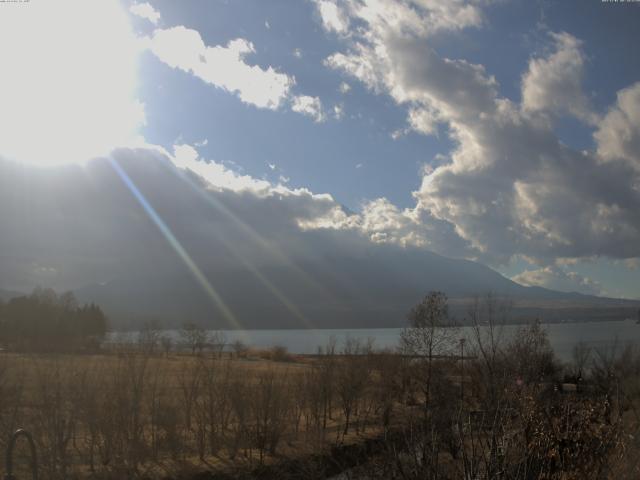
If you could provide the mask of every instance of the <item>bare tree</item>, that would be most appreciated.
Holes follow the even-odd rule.
[[[418,357],[419,364],[422,368],[422,380],[425,407],[429,402],[434,364],[434,360],[437,356],[451,354],[456,344],[458,337],[456,325],[449,316],[448,311],[447,297],[443,292],[432,291],[419,303],[412,308],[408,315],[410,326],[404,329],[401,334],[401,348],[407,354]]]
[[[289,409],[289,404],[287,382],[287,374],[281,373],[277,374],[271,369],[259,372],[258,377],[251,396],[251,406],[255,444],[259,453],[260,462],[262,463],[266,452],[272,455],[276,454],[277,447],[283,434],[287,428],[287,421]]]
[[[235,351],[236,358],[242,358],[246,357],[248,351],[248,347],[242,340],[238,339],[233,342],[232,346],[234,353]]]
[[[550,377],[559,371],[559,366],[555,363],[554,353],[549,341],[547,333],[538,320],[517,329],[516,335],[511,340],[506,348],[505,353],[509,359],[508,366],[515,376],[517,381],[526,383],[539,382]]]
[[[37,377],[37,389],[39,401],[36,408],[37,429],[42,436],[41,444],[49,448],[43,449],[42,460],[51,477],[59,476],[65,479],[70,465],[70,444],[77,421],[77,412],[73,405],[69,391],[74,372],[64,371],[58,360],[54,360],[52,367],[46,363],[40,363],[36,365]]]
[[[343,435],[347,435],[353,418],[358,412],[359,403],[369,382],[371,374],[371,365],[369,364],[367,354],[370,353],[371,345],[364,343],[356,339],[350,338],[346,340],[342,353],[342,357],[336,366],[336,389],[338,398],[344,417],[344,422]]]
[[[477,388],[475,393],[485,400],[485,408],[492,409],[499,403],[499,399],[506,377],[505,349],[506,343],[504,327],[507,322],[510,306],[508,302],[499,300],[495,295],[489,293],[483,299],[475,298],[468,312],[468,322],[471,326],[471,353],[479,360],[472,364],[477,381],[473,385]],[[485,393],[477,391],[482,389]]]
[[[163,335],[160,339],[160,343],[162,347],[163,352],[164,350],[165,357],[168,357],[173,347],[173,338],[168,335]]]
[[[209,340],[208,332],[202,326],[192,323],[185,323],[180,331],[180,335],[184,344],[191,350],[192,355],[201,354]]]
[[[144,354],[153,355],[159,347],[161,337],[160,332],[160,327],[158,321],[150,321],[144,323],[144,324],[138,333],[138,337],[137,341],[139,347]]]
[[[227,344],[227,339],[225,333],[219,330],[217,331],[211,332],[207,339],[207,341],[210,345],[215,356],[221,359]]]
[[[572,367],[573,371],[572,373],[578,383],[582,380],[586,372],[585,370],[589,361],[589,359],[592,353],[592,349],[585,342],[581,341],[574,345],[572,352]]]

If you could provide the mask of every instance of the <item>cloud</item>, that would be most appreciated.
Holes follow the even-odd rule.
[[[525,286],[538,286],[565,292],[576,292],[591,295],[603,295],[602,287],[598,282],[574,272],[555,267],[550,266],[541,269],[525,271],[513,277],[512,280]]]
[[[242,191],[250,191],[257,195],[262,195],[267,194],[272,186],[268,181],[256,179],[247,175],[241,175],[229,169],[222,164],[211,161],[207,161],[201,158],[198,152],[193,146],[186,144],[174,145],[174,150],[173,163],[178,167],[192,172],[207,181],[209,185],[213,188],[225,189],[239,192]]]
[[[338,88],[338,89],[340,93],[344,94],[348,93],[351,89],[351,87],[348,83],[344,82],[341,82]]]
[[[364,204],[359,224],[360,230],[368,235],[372,241],[379,243],[396,243],[402,245],[410,244],[420,246],[425,246],[427,242],[425,236],[420,234],[415,227],[410,211],[402,211],[385,198],[380,198]]]
[[[622,161],[640,171],[640,81],[628,87],[618,92],[616,103],[610,109],[602,121],[598,130],[594,135],[598,145],[598,153],[603,162],[609,162]]]
[[[351,24],[361,22],[366,22],[372,35],[378,36],[382,33],[392,30],[396,33],[404,32],[424,36],[431,35],[445,31],[454,31],[473,26],[478,26],[483,22],[482,12],[477,5],[458,0],[443,2],[435,0],[412,0],[404,2],[400,2],[393,0],[349,0],[338,2],[331,0],[316,0],[323,26],[328,31],[332,31],[346,35]]]
[[[329,31],[333,31],[339,33],[345,32],[349,26],[348,22],[335,1],[323,0],[318,2],[318,7],[324,28]]]
[[[135,3],[130,7],[129,11],[133,14],[147,20],[153,24],[157,25],[161,17],[160,13],[153,8],[154,7],[147,2],[142,3]]]
[[[311,117],[317,122],[323,122],[326,118],[320,98],[304,95],[292,97],[291,106],[292,111]]]
[[[553,41],[553,51],[547,56],[531,59],[522,80],[522,107],[527,112],[539,112],[555,114],[570,114],[588,123],[595,124],[598,120],[598,116],[592,112],[589,100],[583,91],[582,82],[584,74],[585,55],[582,50],[582,42],[575,37],[565,32],[555,33],[551,32],[550,36]]]
[[[260,108],[277,109],[287,97],[291,88],[296,81],[285,73],[279,72],[272,67],[264,68],[246,63],[245,58],[256,51],[253,44],[245,39],[232,40],[225,46],[207,46],[197,31],[183,26],[171,27],[173,28],[155,30],[150,41],[150,49],[160,60],[170,66],[192,74],[206,82],[230,92],[236,93],[242,101]]]
[[[207,46],[198,31],[181,26],[177,26],[166,29],[156,29],[147,41],[148,48],[163,62],[171,67],[192,74],[207,83],[235,94],[244,102],[259,108],[275,110],[286,104],[290,105],[292,111],[311,117],[318,123],[327,119],[319,97],[293,94],[292,90],[296,82],[294,77],[269,66],[265,68],[247,63],[247,57],[256,53],[255,45],[245,39],[239,38],[231,41],[225,46]],[[297,47],[292,54],[298,58],[302,58],[302,51]]]
[[[494,78],[486,74],[483,66],[470,63],[465,60],[442,58],[419,37],[406,37],[391,30],[382,37],[356,43],[350,53],[336,53],[328,57],[325,62],[327,66],[340,70],[360,80],[369,88],[378,93],[386,92],[400,104],[408,104],[411,109],[408,121],[420,131],[432,131],[435,122],[447,120],[454,116],[461,118],[472,116],[477,118],[481,113],[488,113],[496,108],[495,101],[497,84]]]
[[[372,204],[359,227],[386,241],[425,246],[445,255],[478,259],[494,265],[507,263],[513,256],[524,255],[542,264],[553,264],[557,258],[579,258],[597,256],[616,258],[637,257],[640,253],[640,176],[638,172],[637,141],[640,110],[640,86],[633,86],[622,91],[595,136],[598,143],[597,151],[576,151],[560,142],[545,114],[570,113],[591,122],[590,105],[580,90],[567,95],[567,102],[559,98],[565,90],[580,86],[584,60],[579,41],[565,33],[551,34],[555,49],[546,57],[532,59],[523,77],[523,106],[499,95],[498,81],[482,66],[463,59],[442,57],[432,46],[431,38],[443,31],[480,26],[483,15],[475,7],[472,13],[455,1],[443,9],[460,9],[446,18],[438,18],[443,11],[428,3],[346,2],[349,21],[359,27],[342,37],[347,49],[329,56],[324,64],[358,80],[375,93],[387,95],[407,110],[407,128],[396,131],[401,135],[410,129],[428,135],[436,133],[441,125],[454,146],[444,161],[424,173],[420,187],[414,194],[415,208],[403,212],[384,202]],[[540,89],[532,88],[537,79]]]

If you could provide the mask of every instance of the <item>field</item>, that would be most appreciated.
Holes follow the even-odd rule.
[[[201,478],[231,479],[240,478],[329,478],[344,471],[353,478],[450,479],[464,478],[557,479],[606,478],[635,478],[639,472],[640,350],[631,347],[620,351],[591,351],[583,346],[576,349],[572,363],[561,366],[554,358],[543,328],[532,323],[507,341],[501,339],[498,328],[475,329],[477,336],[466,345],[465,356],[434,354],[433,345],[450,343],[452,332],[416,327],[404,333],[401,351],[377,352],[368,344],[352,340],[342,346],[328,345],[316,356],[293,356],[280,347],[261,352],[239,349],[233,353],[216,350],[176,351],[145,342],[91,354],[3,352],[0,356],[0,447],[5,447],[10,433],[20,426],[31,432],[37,445],[40,479]],[[28,478],[30,457],[23,441],[15,455],[19,478]]]
[[[38,447],[40,471],[45,478],[121,478],[137,476],[159,477],[208,470],[224,472],[247,470],[285,458],[292,458],[319,453],[328,446],[356,442],[381,432],[376,419],[385,400],[375,396],[372,369],[363,357],[356,359],[360,369],[340,370],[351,378],[327,378],[338,374],[338,369],[312,358],[286,357],[284,362],[250,355],[246,358],[233,358],[228,354],[152,354],[128,350],[105,354],[83,355],[50,354],[46,355],[4,353],[0,358],[0,374],[2,446],[11,431],[23,426],[33,434]],[[327,391],[327,382],[342,384],[343,391]],[[24,467],[29,464],[28,456],[16,462]],[[345,363],[334,357],[332,363]]]

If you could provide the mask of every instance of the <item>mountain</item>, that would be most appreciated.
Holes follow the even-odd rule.
[[[520,286],[480,263],[443,257],[421,248],[374,241],[349,222],[350,213],[328,195],[315,195],[307,190],[273,186],[215,168],[209,180],[177,168],[166,155],[151,149],[121,149],[106,158],[97,158],[82,166],[37,168],[0,159],[0,285],[27,292],[39,285],[62,291],[74,289],[80,301],[100,304],[117,328],[134,328],[144,321],[155,319],[168,326],[193,321],[215,328],[354,327],[403,326],[407,311],[430,290],[442,290],[450,296],[452,313],[462,319],[472,297],[493,292],[514,302],[514,319],[539,317],[546,320],[635,317],[636,303]]]
[[[0,301],[5,301],[5,302],[11,299],[12,298],[20,296],[25,294],[19,292],[0,289]]]
[[[396,251],[394,256],[376,256],[375,250],[359,258],[325,258],[323,262],[302,263],[295,268],[264,268],[259,276],[249,270],[238,268],[206,272],[212,285],[236,317],[238,325],[229,324],[200,286],[188,275],[165,277],[133,277],[78,289],[75,294],[84,302],[93,301],[102,306],[119,327],[138,323],[145,320],[155,320],[166,326],[178,326],[184,322],[195,322],[213,328],[357,328],[400,327],[406,325],[407,311],[430,290],[445,291],[449,297],[451,314],[462,322],[475,298],[491,292],[500,300],[511,303],[510,318],[514,322],[538,319],[545,321],[588,320],[610,320],[634,317],[640,306],[638,302],[559,292],[537,287],[524,287],[477,263],[446,258],[427,252]]]

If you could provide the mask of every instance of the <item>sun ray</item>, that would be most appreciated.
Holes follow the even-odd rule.
[[[204,194],[201,186],[197,184],[185,174],[180,171],[180,167],[177,167],[179,176],[184,180],[189,183],[192,188],[197,191],[208,204],[224,215],[238,226],[250,238],[261,248],[293,271],[311,288],[325,297],[330,300],[335,300],[334,295],[312,277],[281,251],[278,247],[267,242],[255,229],[238,217],[232,212],[221,202],[210,195]],[[194,172],[195,176],[199,174]]]
[[[221,238],[220,235],[217,235],[218,240],[229,250],[231,251],[236,258],[284,305],[287,310],[303,323],[306,328],[315,328],[312,324],[294,303],[288,299],[286,295],[265,276],[254,264],[250,262],[239,253],[231,243]]]
[[[314,325],[310,321],[291,300],[252,263],[239,253],[235,247],[228,241],[217,235],[218,240],[254,275],[285,307],[292,314],[303,323],[306,328],[314,328]],[[225,206],[204,192],[201,187],[196,184],[184,173],[178,170],[178,176],[190,186],[199,196],[203,200],[210,206],[222,213],[242,229],[253,241],[258,243],[263,248],[273,253],[274,247],[270,246],[255,230],[236,216]],[[294,268],[300,268],[296,266],[280,252],[279,252],[286,263]],[[322,288],[318,283],[309,278],[308,281],[314,282],[314,288]],[[301,276],[309,277],[304,271],[300,271]]]
[[[126,172],[113,157],[110,157],[110,163],[120,178],[141,206],[145,212],[153,222],[179,257],[184,263],[202,288],[222,314],[229,327],[236,329],[242,329],[242,326],[220,295],[206,277],[176,237],[168,226],[162,219],[135,184]]]

